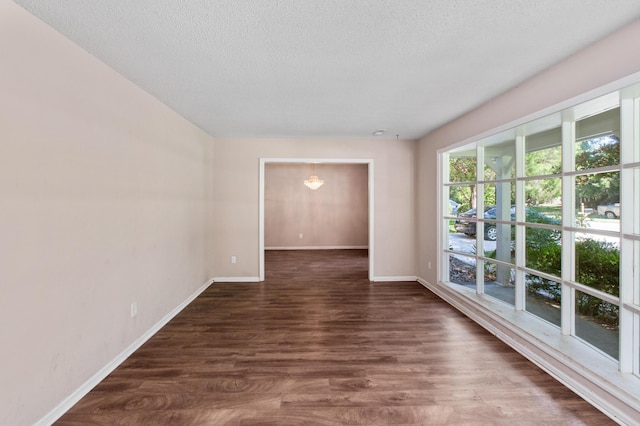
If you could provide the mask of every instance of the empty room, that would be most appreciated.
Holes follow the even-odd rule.
[[[0,0],[0,356],[0,425],[206,424],[223,425],[640,424],[640,54],[640,1],[400,0],[262,0],[160,1]]]

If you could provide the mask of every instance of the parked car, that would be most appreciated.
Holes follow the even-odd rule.
[[[598,214],[610,219],[617,219],[620,215],[620,203],[612,203],[614,204],[601,205],[597,206],[597,210]]]
[[[472,208],[462,213],[458,214],[458,219],[454,222],[454,227],[457,232],[463,233],[468,236],[475,236],[476,232],[476,222],[471,220],[476,218],[477,208]],[[485,206],[485,219],[486,217],[486,212],[495,206]]]
[[[458,215],[460,219],[456,220],[454,227],[456,231],[466,234],[468,236],[476,236],[476,222],[471,219],[476,219],[476,209],[474,208]],[[542,223],[556,225],[560,225],[562,221],[548,216],[532,208],[526,207],[525,209],[526,221],[532,223]],[[495,224],[485,222],[484,231],[484,240],[495,241],[497,238],[497,232]],[[484,219],[496,220],[496,206],[485,207]],[[510,210],[510,220],[515,222],[515,208],[513,205]],[[554,232],[553,238],[559,238],[559,232]]]

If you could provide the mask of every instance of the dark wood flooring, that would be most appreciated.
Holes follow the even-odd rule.
[[[489,425],[604,425],[613,423],[586,402],[416,282],[370,283],[367,279],[367,252],[358,250],[337,251],[267,251],[265,283],[215,283],[60,419],[59,425],[392,425],[484,424]]]

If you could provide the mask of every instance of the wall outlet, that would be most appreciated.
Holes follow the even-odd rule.
[[[428,269],[430,270],[432,267],[430,260],[428,263]]]
[[[231,256],[231,262],[232,264],[236,264],[237,260],[236,256]]]
[[[132,318],[136,316],[138,311],[137,306],[137,302],[133,302],[131,305],[131,316]]]
[[[301,232],[299,235],[299,239],[303,239],[303,235]]]

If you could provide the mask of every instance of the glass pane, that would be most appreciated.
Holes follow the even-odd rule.
[[[616,359],[618,359],[619,342],[618,325],[619,310],[618,306],[611,304],[600,299],[576,290],[575,293],[576,300],[575,325],[576,335]]]
[[[618,136],[620,125],[619,107],[583,119],[576,122],[575,165],[576,170],[585,170],[614,165],[620,164],[620,145]]]
[[[526,250],[525,248],[526,267],[531,269],[549,274],[561,278],[561,265],[562,249],[560,235],[559,231],[542,228],[531,227],[527,226],[525,229]]]
[[[562,150],[561,146],[562,136],[560,127],[550,129],[525,137],[525,172],[526,176],[540,176],[544,175],[557,174],[561,172],[562,156]]]
[[[634,274],[634,281],[635,281],[633,286],[634,290],[634,296],[633,298],[634,304],[640,306],[640,270]],[[634,255],[635,261],[635,265],[640,265],[640,241],[634,241],[633,244]]]
[[[467,182],[476,181],[477,177],[476,172],[476,149],[475,148],[462,151],[449,153],[449,182]]]
[[[618,219],[620,214],[620,172],[607,172],[605,173],[598,173],[575,176],[576,214],[577,226],[616,231],[620,231],[620,223]],[[581,224],[580,217],[586,213],[590,213]]]
[[[484,261],[484,290],[486,294],[513,305],[515,301],[515,269],[510,267],[492,262]]]
[[[636,194],[634,201],[634,206],[633,210],[635,210],[634,216],[636,219],[633,224],[633,233],[640,236],[640,197],[637,195],[640,194],[640,168],[633,168],[633,194]],[[638,150],[640,150],[640,142],[637,142]]]
[[[635,333],[636,351],[636,355],[638,358],[635,363],[634,372],[636,375],[640,376],[640,315],[634,313],[634,327]]]
[[[458,232],[455,228],[455,222],[457,221],[447,221],[449,224],[448,245],[449,250],[452,250],[456,252],[469,254],[470,255],[476,255],[476,240],[474,237],[466,235],[463,233]],[[453,222],[453,224],[449,223]]]
[[[449,255],[449,278],[450,282],[475,288],[476,284],[476,269],[475,258],[461,255]]]
[[[489,146],[485,146],[484,151],[485,164],[484,165],[484,180],[508,179],[515,177],[515,140],[512,140]]]
[[[448,187],[449,191],[449,211],[452,216],[456,216],[467,211],[476,206],[477,190],[475,185],[452,185]]]
[[[532,209],[534,209],[540,213],[552,218],[560,220],[562,207],[561,190],[561,178],[549,178],[547,179],[542,179],[525,181],[525,203]],[[536,220],[530,220],[536,222]]]
[[[498,220],[503,220],[510,221],[515,220],[515,214],[512,218],[509,213],[508,209],[515,204],[515,182],[502,182],[498,183],[484,184],[484,203],[486,208],[493,208],[498,205],[505,205],[504,217],[503,217]],[[490,213],[491,219],[496,219],[496,215],[500,212],[494,210]]]
[[[515,225],[499,224],[486,222],[485,227],[484,256],[492,259],[496,259],[504,262],[515,263]]]
[[[576,233],[575,244],[575,267],[576,275],[575,280],[582,284],[615,296],[619,296],[619,260],[620,256],[619,247],[619,238],[615,238],[592,235],[584,233]]]
[[[487,207],[482,219],[487,220],[484,224],[484,238],[487,242],[484,249],[493,250],[499,249],[502,254],[496,258],[505,261],[512,262],[510,253],[514,246],[513,242],[515,239],[515,227],[505,224],[499,224],[495,221],[515,221],[515,183],[511,182],[503,182],[501,183],[485,185],[485,205]]]
[[[454,228],[455,232],[467,235],[472,237],[476,235],[476,230],[477,212],[475,207],[468,210],[461,212],[459,210],[457,218],[454,222]],[[491,208],[489,207],[485,207],[485,212]]]
[[[548,280],[533,274],[525,274],[526,295],[525,310],[559,327],[561,326],[561,288],[560,284],[554,281]]]

